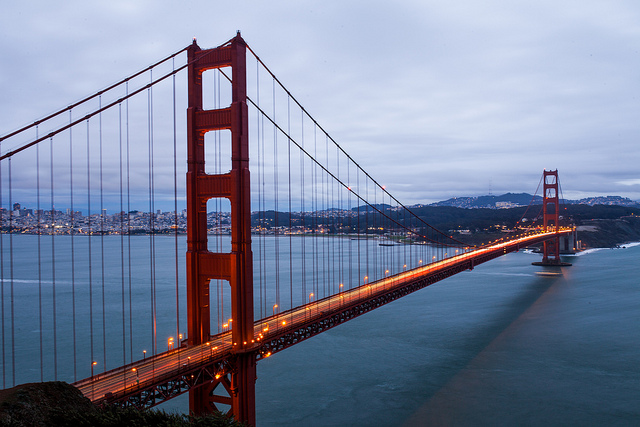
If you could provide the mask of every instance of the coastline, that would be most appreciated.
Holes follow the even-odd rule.
[[[581,256],[600,251],[605,250],[611,250],[626,249],[637,246],[640,246],[640,242],[627,242],[629,243],[624,243],[619,245],[616,247],[609,247],[593,248],[587,249],[583,251],[575,253],[573,256]]]

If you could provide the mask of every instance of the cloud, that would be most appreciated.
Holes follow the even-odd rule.
[[[639,67],[640,6],[633,1],[539,2],[534,4],[466,1],[451,3],[405,0],[397,2],[272,2],[246,1],[240,6],[197,1],[182,5],[171,2],[66,2],[63,6],[44,1],[12,4],[0,18],[0,49],[4,65],[0,71],[0,135],[142,68],[190,43],[194,35],[202,47],[212,47],[234,36],[237,29],[284,84],[342,147],[379,181],[399,190],[408,203],[510,191],[534,191],[542,169],[559,169],[565,196],[616,194],[640,200],[640,190],[636,185],[640,151],[636,149],[640,134],[640,83],[637,78]]]
[[[616,182],[616,184],[627,186],[633,186],[640,185],[640,179],[632,179],[628,180],[624,180]]]

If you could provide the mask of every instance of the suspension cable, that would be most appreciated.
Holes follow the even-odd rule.
[[[67,111],[69,111],[95,98],[112,90],[136,77],[137,77],[169,60],[174,58],[181,53],[187,50],[190,46],[186,46],[173,54],[145,68],[99,91],[51,114],[6,135],[0,137],[0,142],[47,121]]]
[[[465,246],[466,244],[455,239],[454,239],[427,223],[419,217],[411,210],[403,204],[390,193],[361,167],[331,136],[310,114],[302,105],[280,81],[275,75],[249,46],[247,44],[247,49],[253,54],[256,59],[272,77],[273,79],[314,123],[340,150],[343,154],[361,170],[375,185],[383,190],[392,199],[400,206],[407,211],[418,220],[423,223],[436,232],[447,238]],[[228,76],[221,71],[220,72],[230,80]]]
[[[345,188],[354,193],[355,196],[369,207],[381,215],[387,217],[389,216],[375,206],[373,206],[362,196],[351,188],[323,165],[313,156],[300,145],[295,139],[288,136],[288,139],[300,150],[326,173],[338,182]],[[288,133],[284,130],[270,117],[251,99],[247,98],[252,105],[272,123],[275,129],[285,135]],[[451,237],[436,229],[412,213],[415,217],[429,228],[450,240],[467,247],[468,245]],[[434,240],[425,235],[421,235],[419,236],[431,242],[450,247],[457,247],[457,245],[450,244]],[[394,224],[414,234],[416,233],[414,231],[409,229],[405,226],[394,220],[389,218]],[[364,175],[366,176],[367,180],[371,180],[374,184],[378,185],[367,173],[363,171]],[[407,211],[411,213],[412,211],[407,209]],[[404,205],[400,204],[405,209]],[[358,165],[354,162],[353,162],[356,166]],[[389,194],[385,189],[384,191]]]
[[[128,92],[128,83],[130,79],[151,70],[159,64],[187,50],[189,45],[174,54],[155,64],[140,71],[134,75],[124,79],[116,85],[125,83],[127,88],[127,92],[124,96],[119,98],[99,109],[91,112],[73,122],[58,128],[44,136],[23,145],[0,156],[0,160],[10,157],[69,128],[91,118],[100,113],[113,107],[161,82],[185,69],[190,65],[196,62],[204,59],[213,54],[217,50],[211,49],[176,69],[145,85],[131,92]],[[62,109],[51,115],[37,121],[25,128],[0,137],[0,141],[7,139],[20,133],[36,125],[44,122],[66,111],[70,108],[75,108],[80,104],[76,103]],[[100,91],[81,101],[82,103],[100,96],[112,88],[113,87]],[[231,40],[217,47],[222,47],[228,45]]]

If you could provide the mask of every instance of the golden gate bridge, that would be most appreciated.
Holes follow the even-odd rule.
[[[535,226],[521,224],[503,238],[481,245],[471,246],[429,225],[373,178],[314,119],[239,35],[214,49],[203,49],[193,44],[112,85],[0,138],[0,263],[3,388],[27,381],[64,380],[72,383],[93,401],[148,408],[189,391],[190,410],[199,413],[225,408],[239,420],[255,425],[256,362],[399,298],[482,263],[535,244],[543,243],[543,264],[561,266],[560,253],[575,229],[560,224],[558,171],[543,171],[542,223]]]

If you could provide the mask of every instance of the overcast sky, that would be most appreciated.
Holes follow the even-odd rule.
[[[406,204],[437,201],[453,197],[535,191],[543,169],[558,169],[565,198],[578,198],[597,195],[621,195],[640,201],[640,4],[637,0],[491,1],[244,1],[53,1],[40,0],[5,3],[0,19],[0,134],[4,134],[124,77],[185,46],[196,36],[200,47],[214,47],[233,37],[238,29],[245,40],[338,143],[373,176]]]

